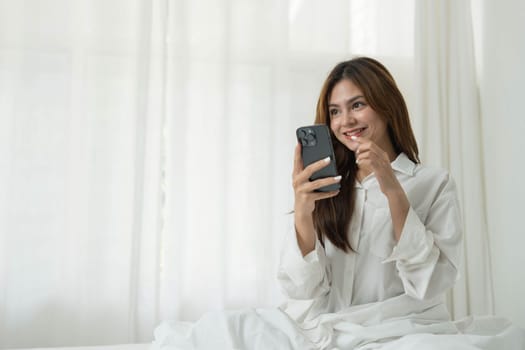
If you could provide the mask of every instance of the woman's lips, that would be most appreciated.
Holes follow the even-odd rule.
[[[349,139],[350,139],[355,136],[360,137],[366,129],[368,127],[362,127],[364,128],[360,128],[349,130],[351,131],[345,132],[343,133],[346,138]]]

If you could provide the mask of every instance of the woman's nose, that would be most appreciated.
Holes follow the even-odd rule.
[[[357,123],[357,119],[356,121],[354,114],[349,111],[345,111],[344,113],[343,111],[343,117],[342,115],[343,123],[346,125],[353,125]]]

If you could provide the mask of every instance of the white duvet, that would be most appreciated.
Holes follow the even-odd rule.
[[[440,311],[440,306],[430,306],[428,310],[415,316],[408,314],[402,317],[381,319],[375,305],[353,310],[347,310],[341,313],[327,314],[306,323],[298,324],[280,309],[247,309],[235,311],[210,312],[195,323],[166,321],[157,327],[152,349],[158,350],[193,349],[238,349],[247,350],[298,349],[304,350],[323,349],[341,350],[346,349],[404,349],[408,350],[451,349],[525,350],[525,331],[504,319],[495,317],[467,318],[456,322],[444,321],[440,322],[429,321],[424,317]],[[359,318],[369,317],[367,322],[358,323]]]

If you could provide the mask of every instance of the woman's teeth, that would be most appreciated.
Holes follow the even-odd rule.
[[[365,128],[361,128],[350,132],[345,132],[344,135],[352,137],[353,136],[358,136],[367,128],[363,127]]]

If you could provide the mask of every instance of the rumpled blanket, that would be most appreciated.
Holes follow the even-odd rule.
[[[341,350],[345,349],[368,350],[374,349],[389,350],[393,349],[416,350],[450,349],[457,350],[483,349],[488,350],[525,350],[525,331],[503,318],[489,316],[485,317],[470,317],[457,321],[438,321],[426,319],[420,314],[409,317],[391,318],[385,320],[357,323],[346,313],[327,314],[305,323],[298,323],[281,309],[249,309],[209,312],[195,323],[174,321],[164,321],[155,329],[152,350],[228,349],[251,350],[293,349],[310,350]]]

